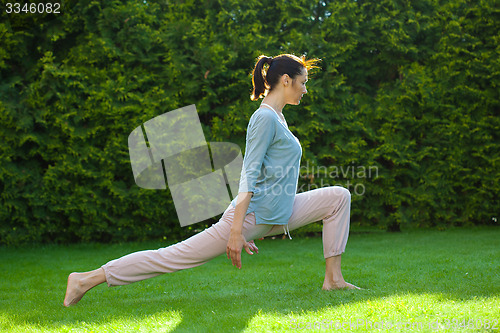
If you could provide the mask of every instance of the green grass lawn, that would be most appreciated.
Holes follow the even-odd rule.
[[[110,260],[133,251],[162,247],[167,244],[151,243],[108,245],[93,244],[85,245],[0,248],[0,332],[267,332],[271,331],[344,332],[357,331],[361,332],[392,327],[389,331],[412,331],[435,332],[441,323],[439,332],[500,331],[500,227],[485,227],[442,231],[407,231],[402,233],[352,232],[343,259],[343,273],[346,280],[366,289],[354,291],[347,290],[327,292],[321,290],[324,273],[321,238],[302,238],[256,241],[261,253],[253,256],[243,254],[243,268],[237,271],[223,255],[205,265],[193,269],[165,275],[126,286],[109,288],[103,284],[90,291],[77,306],[66,308],[62,306],[67,276],[70,272],[94,269]]]

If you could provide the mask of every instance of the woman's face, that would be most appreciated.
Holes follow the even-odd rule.
[[[308,80],[308,76],[307,69],[303,68],[302,73],[299,75],[295,76],[295,77],[292,81],[288,94],[288,104],[296,105],[300,104],[300,101],[303,95],[307,93],[306,84]]]

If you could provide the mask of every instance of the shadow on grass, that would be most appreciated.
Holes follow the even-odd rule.
[[[346,290],[327,292],[321,290],[324,272],[321,239],[265,240],[258,243],[261,253],[253,256],[244,255],[244,268],[238,271],[222,256],[203,266],[120,287],[108,288],[102,285],[89,292],[79,304],[69,309],[62,307],[67,274],[73,270],[93,269],[110,260],[130,252],[148,248],[158,248],[160,244],[84,245],[68,247],[47,247],[31,249],[0,249],[1,268],[6,274],[0,289],[0,302],[1,306],[0,327],[7,330],[11,327],[34,327],[41,330],[68,331],[77,328],[105,331],[163,331],[181,332],[244,331],[250,324],[258,330],[286,330],[291,328],[291,318],[311,313],[322,316],[332,309],[376,302],[399,295],[434,295],[435,300],[460,302],[498,296],[500,283],[499,269],[498,228],[437,232],[416,232],[391,234],[355,234],[351,236],[347,250],[343,257],[343,272],[346,280],[368,289],[359,291]],[[260,316],[277,318],[259,324]],[[357,313],[361,316],[368,314],[362,309]]]

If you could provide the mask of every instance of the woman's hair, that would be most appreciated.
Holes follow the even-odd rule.
[[[253,91],[251,97],[253,101],[258,100],[267,90],[271,91],[278,82],[282,75],[287,74],[293,80],[296,76],[301,74],[304,68],[308,70],[312,68],[317,68],[317,66],[313,66],[321,59],[312,59],[306,60],[304,56],[300,57],[290,54],[282,54],[275,57],[268,57],[264,55],[259,56],[252,75]],[[263,69],[265,64],[267,64],[267,69]]]

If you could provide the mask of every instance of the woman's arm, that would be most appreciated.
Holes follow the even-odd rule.
[[[231,260],[233,265],[240,269],[241,269],[241,255],[242,249],[244,246],[246,253],[253,255],[247,242],[242,234],[242,227],[245,216],[250,203],[250,200],[253,194],[252,192],[239,192],[234,215],[230,235],[228,242],[226,250],[227,257]]]
[[[250,247],[242,234],[242,227],[256,184],[258,178],[261,172],[261,167],[266,153],[275,135],[275,116],[273,111],[266,109],[262,109],[251,116],[247,130],[246,143],[246,147],[239,186],[239,191],[229,239],[226,250],[227,257],[232,261],[233,266],[241,268],[241,253],[243,246],[248,254],[252,254]],[[253,243],[252,247],[257,253],[257,249]]]

